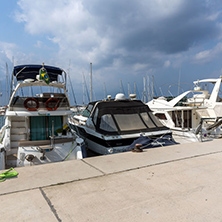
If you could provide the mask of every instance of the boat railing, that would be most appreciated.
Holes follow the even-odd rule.
[[[218,138],[222,136],[222,131],[221,127],[222,123],[222,116],[220,117],[202,117],[198,126],[196,129],[195,135],[196,134],[200,134],[200,141],[203,142],[204,140],[205,139],[213,136]]]

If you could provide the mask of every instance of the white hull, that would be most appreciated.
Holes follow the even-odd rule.
[[[43,164],[64,161],[76,159],[81,159],[83,158],[82,153],[81,146],[78,146],[75,141],[74,143],[70,142],[71,143],[61,144],[56,144],[52,151],[46,151],[46,152],[43,159],[42,160],[43,154],[44,153],[39,152],[39,147],[37,146],[18,147],[18,152],[17,167],[29,166]],[[31,161],[28,161],[26,157],[28,155],[26,154],[34,156],[33,157],[35,158]]]

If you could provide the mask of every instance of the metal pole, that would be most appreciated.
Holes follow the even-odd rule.
[[[90,100],[92,103],[92,63],[90,63]]]

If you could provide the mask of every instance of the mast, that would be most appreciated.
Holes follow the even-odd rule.
[[[83,104],[85,104],[85,84],[84,77],[84,73],[82,73],[82,77],[83,85]]]
[[[179,74],[178,87],[178,96],[179,94],[180,89],[180,85],[181,71],[181,65],[180,68]]]
[[[120,92],[124,94],[125,96],[124,86],[123,88],[122,80],[120,80]]]
[[[66,89],[68,92],[68,96],[70,99],[70,94],[69,87],[70,83],[69,85],[69,81],[67,81],[66,88]],[[69,63],[67,75],[69,76],[70,74],[70,65],[71,61],[69,59]],[[65,74],[65,76],[66,76],[66,75]],[[71,79],[71,78],[70,77],[70,79]]]
[[[92,89],[93,91],[92,86],[92,63],[90,63],[90,102],[92,102],[92,96],[93,98],[92,93]]]
[[[128,97],[130,97],[130,85],[128,81]]]
[[[152,100],[151,99],[150,90],[150,82],[148,74],[147,77],[147,89],[148,97],[148,101]]]
[[[3,106],[2,102],[2,98],[1,85],[1,80],[0,82],[0,95],[1,99],[0,106],[2,107]]]
[[[146,102],[146,79],[147,78],[143,77],[143,102]]]
[[[134,82],[134,94],[136,94],[136,82]]]
[[[106,99],[107,95],[106,86],[104,81],[104,99]]]
[[[151,87],[152,93],[152,98],[150,99],[153,99],[154,95],[154,76],[152,74],[152,83]]]
[[[9,85],[8,80],[8,65],[6,61],[6,101],[8,105],[9,95],[9,94],[8,83]]]
[[[122,93],[123,92],[122,87],[122,82],[120,78],[120,92]]]

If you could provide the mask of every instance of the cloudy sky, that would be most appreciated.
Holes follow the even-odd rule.
[[[76,98],[80,105],[83,101],[83,73],[89,90],[89,83],[90,63],[92,63],[93,77],[93,91],[94,99],[104,99],[104,92],[113,96],[121,90],[127,94],[129,87],[132,93],[136,82],[137,92],[141,100],[143,89],[143,78],[149,76],[150,81],[153,75],[156,92],[166,94],[169,86],[174,85],[176,89],[173,93],[177,93],[177,85],[180,79],[180,90],[189,90],[194,80],[205,78],[219,77],[222,73],[222,1],[198,0],[87,0],[0,0],[0,69],[1,91],[6,95],[6,62],[11,76],[12,65],[27,64],[38,64],[43,62],[48,65],[58,66],[69,72]],[[87,95],[84,102],[88,102]],[[73,99],[70,98],[72,104]]]

